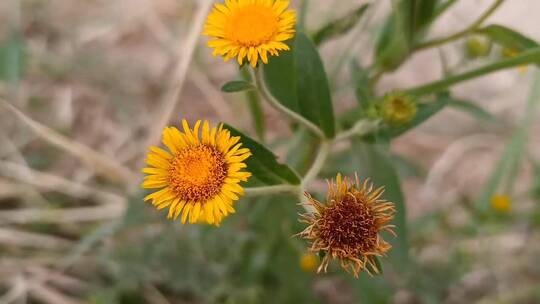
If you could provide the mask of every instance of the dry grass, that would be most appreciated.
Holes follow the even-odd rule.
[[[24,299],[51,304],[85,303],[84,295],[88,288],[87,276],[79,269],[93,269],[85,254],[75,262],[77,271],[69,271],[63,262],[79,245],[90,227],[101,226],[121,218],[142,177],[139,172],[148,144],[158,144],[162,127],[171,123],[177,124],[182,116],[191,119],[204,117],[213,121],[226,120],[253,131],[243,100],[236,95],[223,95],[219,90],[221,83],[239,76],[234,67],[211,57],[199,33],[212,0],[37,1],[33,0],[10,0],[0,2],[0,19],[21,30],[27,40],[28,61],[24,77],[15,85],[0,88],[0,150],[0,283],[3,287],[0,303],[26,303]],[[400,138],[392,149],[417,164],[426,172],[425,177],[409,177],[404,182],[411,220],[442,210],[449,215],[446,231],[434,231],[430,245],[415,252],[429,264],[435,258],[450,263],[445,254],[454,250],[467,252],[470,259],[479,261],[470,273],[463,274],[460,285],[449,291],[446,303],[462,303],[468,299],[486,302],[517,303],[539,283],[538,277],[523,275],[538,252],[538,231],[526,225],[514,224],[502,232],[486,232],[483,237],[457,240],[447,230],[463,229],[469,219],[462,211],[468,207],[455,201],[473,199],[484,184],[510,135],[509,129],[521,120],[531,72],[507,71],[457,87],[458,96],[477,101],[500,119],[504,127],[487,125],[449,109],[419,129]],[[328,70],[333,71],[338,94],[337,107],[341,112],[354,103],[347,80],[348,70],[336,58],[355,57],[367,62],[373,37],[357,38],[358,32],[324,46],[323,52]],[[383,79],[380,90],[416,84],[439,77],[438,55],[435,51],[418,54],[398,72]],[[526,195],[531,186],[532,173],[530,160],[540,161],[540,126],[538,122],[531,128],[525,166],[518,176],[517,196],[522,199],[516,209],[526,213],[533,203]],[[316,1],[308,18],[312,29],[359,1]],[[519,18],[539,5],[531,0],[526,4],[509,1],[495,19],[529,30],[534,27]],[[471,19],[467,14],[478,3],[484,7],[488,1],[470,1],[476,3],[462,4],[436,28],[435,35],[451,25]],[[271,140],[289,135],[286,124],[272,109],[264,107]],[[141,293],[149,304],[176,303],[154,286],[146,286]],[[450,47],[443,50],[457,63],[459,51]],[[405,292],[398,295],[396,301],[407,302],[412,296]],[[486,286],[477,283],[487,278],[495,280]],[[0,39],[8,35],[6,27],[0,29]],[[533,37],[540,41],[540,32],[530,32]],[[385,11],[385,5],[379,5],[378,15]],[[526,287],[513,290],[519,283]]]

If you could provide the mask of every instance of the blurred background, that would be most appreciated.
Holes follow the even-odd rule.
[[[540,303],[540,125],[535,114],[526,110],[536,67],[510,69],[464,83],[453,89],[454,95],[477,106],[465,109],[448,108],[392,143],[392,159],[398,170],[407,204],[411,265],[390,265],[384,276],[373,278],[363,274],[358,280],[334,267],[328,275],[316,275],[317,257],[305,255],[306,243],[290,236],[302,230],[296,215],[300,211],[294,197],[273,197],[239,200],[237,213],[226,219],[222,227],[190,226],[165,221],[165,215],[142,203],[143,192],[138,189],[147,146],[157,141],[164,123],[179,125],[180,119],[226,121],[254,136],[264,127],[266,144],[283,160],[303,171],[295,152],[302,148],[292,136],[286,119],[264,104],[259,119],[253,119],[253,98],[242,93],[224,94],[219,88],[226,82],[241,77],[236,65],[212,57],[200,30],[212,1],[202,0],[48,0],[1,0],[0,13],[0,303],[146,303],[155,304],[178,303]],[[321,46],[321,54],[330,80],[336,113],[343,113],[356,103],[349,67],[352,59],[369,65],[377,36],[390,9],[390,1],[373,1],[368,15],[347,34]],[[450,65],[465,70],[500,56],[500,50],[493,50],[490,58],[466,59],[463,40],[440,48],[419,52],[393,73],[383,75],[377,92],[419,85],[442,77],[441,57]],[[487,22],[506,25],[540,42],[540,23],[532,14],[540,10],[539,0],[506,1]],[[474,21],[493,1],[485,0],[460,0],[434,26],[427,37],[440,37],[457,31]],[[305,13],[308,33],[366,3],[358,0],[325,1],[310,0]],[[472,216],[472,204],[485,190],[501,166],[511,162],[510,184],[494,191],[506,207],[496,209],[496,215],[487,219]],[[338,168],[355,166],[337,155],[323,171],[323,177],[331,177]],[[324,179],[314,184],[312,191],[323,191],[325,184]],[[397,270],[410,267],[416,269],[405,274]],[[303,4],[298,0],[291,3],[297,9]]]

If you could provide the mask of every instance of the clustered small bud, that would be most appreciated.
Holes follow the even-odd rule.
[[[490,39],[482,36],[470,36],[465,42],[465,50],[467,58],[473,59],[485,57],[489,55],[491,51],[493,45]]]
[[[412,96],[399,92],[393,92],[395,93],[390,93],[384,96],[379,108],[379,114],[383,121],[389,125],[401,125],[406,124],[413,120],[416,115],[418,108],[415,100]]]

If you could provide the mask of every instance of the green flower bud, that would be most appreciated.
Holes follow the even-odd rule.
[[[492,43],[489,39],[482,36],[472,36],[467,39],[465,43],[465,48],[466,56],[471,59],[479,58],[488,56],[490,54],[492,47]]]
[[[390,125],[400,125],[405,124],[411,121],[416,115],[418,108],[415,99],[411,96],[405,94],[401,92],[396,92],[385,95],[380,105],[379,112],[380,117],[382,118],[384,122]]]

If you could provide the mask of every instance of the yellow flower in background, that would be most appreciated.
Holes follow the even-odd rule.
[[[300,268],[305,272],[314,272],[317,270],[318,264],[318,259],[316,255],[311,253],[304,253],[300,258]]]
[[[400,92],[388,93],[390,94],[385,95],[380,105],[380,115],[384,122],[390,125],[400,125],[405,124],[411,121],[416,115],[418,108],[416,103],[413,97]]]
[[[211,224],[219,225],[224,217],[235,211],[232,205],[244,191],[239,183],[248,179],[251,174],[241,170],[247,166],[244,162],[251,154],[248,148],[241,148],[240,137],[231,137],[230,132],[221,126],[210,128],[207,121],[202,122],[202,133],[199,138],[200,120],[196,122],[194,128],[190,130],[187,120],[182,120],[183,132],[174,127],[166,127],[163,132],[163,143],[169,151],[156,147],[151,147],[146,160],[149,167],[143,169],[142,172],[148,174],[142,184],[143,188],[159,190],[144,197],[145,201],[151,200],[153,205],[158,209],[169,208],[168,217],[176,219],[181,215],[181,222],[197,223],[202,221]]]
[[[511,210],[511,204],[512,202],[510,197],[506,195],[494,195],[491,199],[491,207],[496,211],[500,213],[504,213],[505,214],[510,212]]]
[[[203,34],[213,38],[208,42],[208,46],[214,49],[213,56],[222,55],[226,61],[232,58],[237,58],[239,65],[243,64],[245,57],[251,65],[256,68],[259,56],[264,64],[268,63],[268,55],[278,56],[279,51],[290,50],[284,42],[294,36],[296,19],[296,13],[288,8],[290,1],[274,0],[226,0],[224,4],[219,3],[215,5],[206,22]]]
[[[504,48],[502,51],[502,56],[505,58],[512,58],[518,56],[520,53],[520,51],[516,49],[508,48]],[[527,71],[528,66],[526,65],[519,65],[517,69],[521,74],[525,74]]]
[[[370,274],[378,271],[376,257],[383,257],[392,246],[381,238],[380,232],[386,231],[394,235],[393,226],[388,223],[393,219],[395,211],[393,203],[380,199],[385,188],[373,189],[373,185],[366,181],[361,183],[357,176],[355,182],[343,178],[338,174],[336,180],[329,183],[329,188],[325,205],[307,194],[308,204],[314,207],[315,212],[303,214],[300,221],[309,225],[304,231],[302,231],[299,235],[310,241],[311,245],[309,251],[315,253],[322,252],[324,256],[317,272],[326,272],[330,259],[336,259],[340,261],[341,267],[347,271],[351,271],[356,278],[363,269]]]

